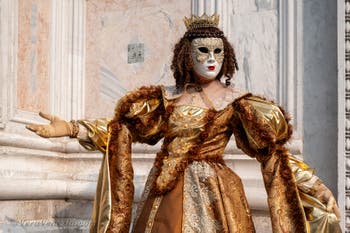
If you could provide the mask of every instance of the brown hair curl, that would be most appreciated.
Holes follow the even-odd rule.
[[[171,70],[173,71],[176,82],[176,87],[182,89],[186,83],[195,83],[193,72],[193,63],[191,55],[191,43],[193,39],[198,38],[220,38],[223,40],[224,48],[224,58],[222,67],[217,77],[219,80],[222,76],[226,76],[226,85],[230,85],[230,80],[234,74],[235,70],[238,70],[238,66],[233,47],[230,44],[224,34],[221,30],[215,27],[204,27],[202,28],[189,29],[185,34],[175,46],[174,50],[174,54],[171,66]]]

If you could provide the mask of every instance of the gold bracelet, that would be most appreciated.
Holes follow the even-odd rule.
[[[79,132],[79,123],[75,120],[71,120],[70,122],[72,126],[72,131],[70,137],[72,138],[76,138]]]

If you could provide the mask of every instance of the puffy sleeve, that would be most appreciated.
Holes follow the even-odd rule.
[[[131,146],[132,142],[138,142],[152,144],[157,143],[163,136],[164,117],[166,116],[162,95],[162,91],[161,87],[143,87],[135,91],[129,93],[120,99],[115,110],[115,117],[109,122],[107,127],[100,122],[85,122],[85,127],[88,129],[90,142],[96,147],[105,149],[105,154],[103,158],[98,180],[90,226],[90,232],[95,233],[116,232],[125,233],[129,232],[131,217],[134,191],[133,180],[133,172],[131,156]]]
[[[248,94],[234,101],[233,105],[235,112],[232,120],[232,124],[237,146],[250,156],[255,157],[261,164],[261,169],[267,194],[273,231],[275,233],[289,232],[308,233],[309,229],[305,214],[295,181],[288,159],[289,152],[283,145],[291,136],[292,130],[288,118],[282,108],[272,102],[265,99]]]
[[[269,152],[269,150],[274,149],[276,145],[283,145],[288,140],[289,140],[292,134],[292,127],[289,122],[289,118],[283,109],[274,103],[263,98],[248,94],[234,101],[233,105],[235,112],[232,122],[233,124],[233,128],[236,139],[237,146],[250,156],[255,157],[260,161],[261,161],[267,158],[261,157]]]
[[[158,142],[163,137],[161,127],[163,123],[164,113],[164,107],[162,101],[162,97],[160,89],[153,87],[144,87],[132,92],[130,92],[125,96],[120,99],[115,110],[115,116],[114,120],[124,124],[131,132],[133,141],[136,142],[147,143],[152,145]],[[99,150],[104,153],[106,151],[108,136],[108,126],[111,120],[107,118],[102,118],[95,120],[80,120],[78,121],[81,126],[79,131],[85,131],[79,133],[78,138],[80,144],[87,150]]]
[[[118,122],[125,125],[131,132],[133,142],[138,142],[150,144],[152,145],[157,143],[163,136],[163,132],[162,130],[164,123],[165,110],[163,102],[161,87],[155,87],[143,87],[133,92],[129,93],[120,99],[115,110],[115,116],[113,120],[114,122]]]
[[[283,109],[271,101],[248,94],[236,100],[233,105],[235,111],[232,121],[237,146],[250,156],[256,158],[261,164],[261,168],[264,182],[268,197],[268,201],[272,222],[273,232],[308,232],[317,233],[340,232],[339,222],[335,214],[327,212],[325,205],[319,200],[315,194],[315,183],[322,182],[313,174],[314,170],[309,168],[306,164],[301,161],[294,158],[284,146],[285,142],[290,139],[292,132],[292,128],[289,122],[289,118]],[[322,184],[323,189],[332,195],[328,188]]]

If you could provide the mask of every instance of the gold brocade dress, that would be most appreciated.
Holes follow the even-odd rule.
[[[297,185],[306,181],[302,179],[308,171],[301,162],[294,162],[290,167],[288,151],[283,147],[283,143],[290,137],[291,130],[282,110],[271,102],[249,95],[233,97],[231,104],[220,110],[208,109],[187,105],[174,106],[175,93],[170,97],[162,87],[147,87],[128,94],[119,101],[115,117],[106,129],[106,121],[80,121],[89,131],[89,140],[81,140],[81,144],[90,149],[98,149],[105,152],[99,177],[90,228],[90,232],[129,232],[133,199],[133,173],[131,161],[131,143],[135,141],[152,144],[164,138],[162,147],[156,158],[150,173],[133,223],[132,232],[139,233],[143,232],[152,233],[208,232],[247,233],[255,232],[249,207],[246,200],[241,180],[231,169],[226,166],[222,156],[231,135],[235,134],[237,146],[260,162],[266,189],[274,233],[285,232],[310,232],[313,228],[310,217],[305,214],[304,208],[307,192],[301,196]],[[336,219],[331,220],[326,216],[327,225],[312,232],[339,232]],[[336,224],[332,231],[328,231],[328,226]],[[297,181],[292,173],[299,174]]]

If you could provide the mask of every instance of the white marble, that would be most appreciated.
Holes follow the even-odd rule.
[[[58,115],[64,119],[79,119],[84,117],[85,109],[85,38],[86,24],[85,26],[86,17],[85,13],[86,4],[86,0],[52,0],[51,26],[50,57],[50,74],[49,72],[50,88],[49,96],[50,102],[50,113]]]
[[[348,208],[347,198],[350,187],[350,179],[349,175],[350,167],[350,159],[346,156],[349,149],[348,141],[346,135],[350,130],[350,122],[347,116],[348,104],[346,100],[346,95],[348,95],[350,90],[349,81],[345,79],[349,74],[347,73],[348,67],[346,56],[347,58],[350,52],[349,47],[349,41],[347,40],[345,35],[350,32],[350,22],[348,17],[350,12],[350,3],[343,0],[338,0],[337,3],[338,45],[337,44],[338,51],[337,55],[338,61],[338,112],[338,158],[338,175],[338,203],[341,213],[341,224],[343,231],[350,230],[350,215],[346,211]]]
[[[51,89],[47,90],[51,112],[56,112],[68,120],[72,117],[92,117],[113,115],[114,101],[128,90],[144,84],[170,83],[171,78],[169,66],[172,47],[185,30],[181,17],[189,15],[195,3],[198,10],[209,13],[215,10],[222,13],[221,25],[229,39],[235,47],[240,68],[235,77],[234,81],[237,87],[261,94],[296,107],[297,112],[301,107],[298,102],[293,102],[296,94],[300,94],[300,85],[286,94],[282,80],[299,75],[298,71],[292,69],[296,64],[287,60],[298,58],[296,51],[281,51],[279,46],[283,41],[283,46],[293,48],[291,41],[286,41],[293,35],[294,25],[288,27],[292,34],[285,33],[283,39],[279,33],[284,27],[279,20],[280,2],[272,0],[205,1],[201,0],[185,1],[168,1],[164,3],[158,0],[147,0],[141,6],[137,0],[121,2],[86,0],[63,1],[53,0],[49,2],[54,9],[47,13],[52,21],[50,25],[50,44],[49,74]],[[16,93],[22,90],[16,81],[18,71],[17,58],[18,46],[16,37],[23,32],[18,32],[18,0],[0,0],[1,34],[5,36],[1,39],[0,126],[0,176],[2,181],[0,185],[0,209],[7,210],[0,213],[0,231],[9,232],[41,231],[46,232],[86,232],[101,157],[100,153],[87,153],[75,142],[67,138],[61,139],[43,139],[24,129],[25,123],[46,123],[32,111],[18,109]],[[226,162],[242,179],[258,232],[271,232],[267,210],[266,197],[258,163],[238,150],[232,139],[225,153]],[[133,148],[133,161],[135,170],[136,202],[137,202],[155,154],[160,148],[159,144],[153,147],[136,144]],[[145,58],[144,63],[127,64],[127,47],[128,43],[145,43]],[[302,156],[303,141],[300,133],[289,147],[294,155]],[[289,74],[280,78],[279,64],[281,60],[288,63],[284,69]],[[141,17],[146,18],[141,22],[154,25],[150,28],[139,23]],[[291,22],[297,19],[286,17],[284,22]],[[67,204],[63,199],[67,199],[76,204]],[[299,122],[299,115],[295,116]]]
[[[128,91],[144,85],[174,84],[174,80],[171,75],[170,67],[172,51],[176,42],[178,41],[185,31],[185,27],[182,21],[183,17],[190,14],[190,6],[191,2],[186,0],[162,2],[158,0],[145,0],[142,4],[134,0],[123,3],[119,2],[90,0],[86,2],[86,68],[85,72],[86,94],[85,105],[86,113],[85,117],[91,118],[113,116],[113,113],[116,101]],[[136,63],[128,63],[128,44],[144,44],[144,61]]]

